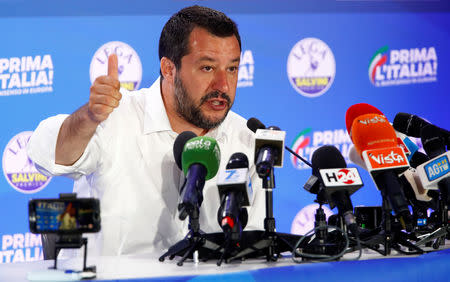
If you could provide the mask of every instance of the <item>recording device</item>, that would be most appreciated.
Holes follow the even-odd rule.
[[[266,126],[260,121],[256,118],[252,117],[247,122],[247,127],[252,131],[253,131],[255,134],[258,129],[266,129]]]
[[[98,199],[92,198],[77,198],[75,193],[61,193],[58,198],[50,199],[33,199],[29,201],[29,220],[30,232],[35,233],[42,234],[42,240],[44,251],[44,258],[49,258],[54,259],[54,265],[46,271],[33,273],[29,273],[28,279],[33,280],[49,280],[68,280],[92,279],[96,277],[96,266],[86,266],[87,256],[87,247],[88,239],[82,237],[82,233],[88,233],[99,232],[101,227],[100,210],[100,203]],[[58,252],[63,248],[77,249],[84,246],[83,267],[81,271],[65,270],[67,271],[57,271]]]
[[[247,123],[248,128],[254,132],[255,132],[255,159],[256,171],[258,175],[262,180],[262,186],[265,190],[266,214],[264,221],[264,228],[267,233],[275,233],[275,219],[273,215],[273,192],[272,190],[275,186],[274,167],[282,167],[284,153],[283,148],[284,147],[285,132],[278,129],[278,127],[272,126],[265,130],[265,126],[260,121],[252,117]],[[272,260],[275,248],[273,245],[268,247],[267,259]]]
[[[402,133],[397,131],[395,131],[397,138],[397,142],[399,146],[403,149],[408,158],[408,161],[410,161],[413,155],[417,152],[418,152],[419,148],[409,137]]]
[[[416,224],[421,229],[420,225],[427,221],[427,215],[426,210],[430,208],[435,209],[437,208],[437,204],[435,200],[439,197],[432,191],[423,187],[422,181],[417,173],[415,168],[418,164],[430,159],[426,155],[417,151],[410,156],[411,160],[410,164],[411,166],[399,176],[399,180],[402,184],[404,193],[406,198],[413,208],[413,212]],[[362,220],[368,216],[374,216],[374,211],[368,211],[360,210],[361,215],[358,222],[358,216],[355,207],[355,216],[360,227],[373,229],[373,220]],[[349,152],[349,159],[353,162],[366,170],[368,170],[363,160],[352,145]],[[376,207],[379,208],[381,211],[381,207]]]
[[[424,176],[420,175],[416,169],[420,165],[424,163],[429,161],[430,159],[427,155],[414,149],[414,147],[418,146],[414,144],[414,146],[406,145],[409,149],[412,154],[408,157],[410,166],[407,170],[400,174],[399,176],[403,175],[409,183],[414,192],[416,199],[420,201],[430,201],[434,196],[431,190],[438,190],[437,185],[424,186],[425,181],[423,180]],[[354,146],[351,146],[349,150],[349,158],[351,161],[367,171],[367,167],[364,161],[356,150]],[[409,144],[406,141],[405,144]],[[413,150],[410,150],[412,146]],[[406,140],[410,140],[409,138]]]
[[[405,152],[398,145],[397,137],[394,129],[390,124],[384,115],[374,113],[374,107],[368,107],[367,104],[356,104],[349,108],[346,115],[346,123],[356,150],[363,159],[368,170],[377,187],[389,202],[395,213],[400,219],[404,228],[408,231],[412,231],[412,219],[406,198],[403,191],[403,187],[399,179],[398,175],[409,168],[409,164]],[[373,113],[362,114],[366,108]],[[351,127],[348,126],[351,121]]]
[[[179,219],[184,221],[189,215],[189,232],[184,238],[173,245],[158,259],[163,262],[167,256],[172,260],[176,256],[182,256],[181,260],[176,265],[181,266],[188,257],[194,258],[198,254],[207,251],[209,255],[217,251],[215,246],[217,246],[216,236],[210,236],[200,231],[200,207],[203,201],[203,189],[206,181],[214,177],[217,173],[220,162],[220,150],[216,140],[212,138],[204,136],[197,137],[194,132],[186,131],[179,134],[174,143],[173,151],[176,164],[183,172],[185,176],[185,180],[180,190],[180,201],[178,205]]]
[[[257,119],[253,117],[247,121],[247,127],[251,130],[256,133],[257,130],[260,129],[266,129],[265,125],[260,121]],[[284,148],[288,151],[293,155],[299,159],[310,167],[312,167],[311,163],[299,155],[294,151],[290,148],[285,145]]]
[[[378,206],[361,206],[359,207],[355,207],[354,212],[358,226],[365,229],[372,230],[376,228],[381,225],[382,219],[382,208]]]
[[[181,189],[181,201],[178,206],[179,214],[179,218],[183,220],[194,211],[199,209],[203,200],[203,188],[206,180],[213,178],[217,173],[220,162],[220,149],[215,139],[205,136],[195,137],[193,132],[187,131],[181,133],[175,140],[173,149],[175,161],[186,177],[185,181]]]
[[[440,129],[432,125],[427,124],[421,130],[421,137],[424,149],[430,158],[432,158],[431,160],[418,166],[417,168],[419,175],[424,182],[424,186],[429,187],[437,184],[442,197],[446,201],[446,205],[450,204],[450,152],[446,152],[443,138],[439,136]]]
[[[435,138],[436,137],[444,138],[443,139],[445,145],[450,146],[450,131],[438,127],[415,115],[400,112],[395,116],[394,120],[393,125],[396,130],[401,132],[409,136],[417,137],[421,137],[421,130],[426,126],[435,128],[434,129]]]
[[[280,130],[277,126],[272,126],[267,129],[257,129],[255,136],[255,157],[256,171],[258,175],[262,178],[268,176],[273,168],[274,167],[282,167],[283,163],[284,151],[284,143],[286,132]]]
[[[225,170],[219,172],[217,183],[221,205],[218,211],[218,223],[225,232],[230,232],[234,231],[240,233],[246,226],[248,219],[247,211],[244,207],[251,205],[251,202],[253,193],[251,185],[251,181],[248,168],[248,157],[243,153],[238,152],[233,154],[228,162]]]
[[[415,152],[412,156],[411,154],[410,168],[403,172],[403,176],[409,184],[408,184],[414,193],[414,197],[419,201],[430,201],[434,195],[430,195],[431,191],[423,186],[422,181],[419,176],[415,168],[420,164],[424,163],[425,161],[429,160],[428,156],[420,152]],[[364,161],[356,150],[354,146],[351,146],[349,150],[349,158],[351,161],[367,171],[367,167]],[[411,198],[407,197],[409,199]]]
[[[36,199],[30,200],[28,205],[29,211],[29,220],[30,232],[35,233],[45,234],[47,233],[70,234],[92,233],[100,231],[101,226],[100,211],[100,204],[98,199],[92,198],[61,198],[57,199]]]
[[[374,114],[383,115],[383,114],[380,110],[373,106],[369,104],[365,103],[361,103],[353,105],[347,110],[345,119],[347,132],[348,132],[351,139],[353,140],[352,135],[352,127],[354,120],[358,117],[362,115],[369,114]]]
[[[450,161],[450,152],[445,152],[447,153],[438,156],[418,166],[416,170],[416,174],[419,178],[424,188],[430,190],[438,190],[438,183],[442,180],[450,176],[449,159]]]
[[[312,163],[313,167],[312,171],[316,183],[312,183],[314,180],[309,180],[305,188],[310,192],[318,195],[318,201],[324,203],[328,203],[331,209],[337,206],[339,214],[343,218],[346,225],[353,234],[358,237],[359,233],[353,213],[353,207],[350,196],[363,186],[362,181],[356,168],[348,168],[344,158],[338,149],[333,146],[327,145],[319,148],[312,154]]]

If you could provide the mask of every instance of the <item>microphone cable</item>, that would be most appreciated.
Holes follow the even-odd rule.
[[[302,259],[307,259],[311,261],[324,262],[337,260],[346,254],[355,251],[354,249],[348,250],[350,244],[350,240],[347,233],[342,229],[336,226],[328,225],[329,224],[322,226],[318,226],[314,228],[309,231],[301,238],[297,242],[294,247],[292,251],[292,260],[296,263],[304,263],[310,261],[305,261]],[[325,229],[333,229],[338,231],[342,233],[345,239],[345,245],[343,249],[338,254],[334,255],[329,255],[319,254],[300,252],[297,249],[308,236],[318,231]],[[362,255],[362,249],[359,237],[356,237],[356,249],[360,251],[357,257],[353,259],[343,260],[346,261],[350,261],[359,260]]]

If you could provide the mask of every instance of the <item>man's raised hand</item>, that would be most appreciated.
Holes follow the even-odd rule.
[[[110,113],[118,106],[122,96],[119,91],[120,85],[118,78],[118,59],[116,54],[111,54],[108,58],[108,74],[104,76],[100,76],[96,78],[90,89],[90,96],[88,106],[88,111],[90,119],[95,122],[99,123],[107,119]]]

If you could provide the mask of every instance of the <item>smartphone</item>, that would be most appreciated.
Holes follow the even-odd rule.
[[[52,233],[69,234],[92,233],[100,231],[100,204],[98,199],[92,198],[84,198],[62,199],[34,199],[29,201],[29,221],[30,231],[33,233]]]

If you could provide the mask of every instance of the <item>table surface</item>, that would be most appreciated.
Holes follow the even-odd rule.
[[[191,260],[187,260],[182,267],[176,264],[179,258],[162,262],[158,260],[159,254],[134,255],[115,257],[88,257],[88,266],[93,265],[97,266],[97,280],[137,279],[138,278],[168,278],[216,275],[221,275],[233,273],[243,273],[244,275],[249,271],[269,269],[275,271],[279,268],[280,270],[287,266],[295,266],[294,271],[300,271],[309,268],[309,272],[312,265],[316,272],[323,272],[328,271],[324,267],[341,267],[349,263],[356,263],[352,259],[357,258],[358,252],[354,252],[344,256],[344,258],[338,262],[319,263],[309,262],[303,263],[299,265],[292,260],[290,256],[284,256],[276,262],[268,262],[263,259],[250,259],[228,263],[223,263],[220,267],[216,265],[216,260],[210,260],[206,262],[195,262]],[[40,272],[44,271],[54,264],[52,259],[47,261],[41,261],[0,265],[0,281],[27,281],[27,275],[31,272]],[[386,257],[372,251],[365,249],[360,261],[372,261],[377,260],[381,263],[386,262],[392,266],[392,259],[407,258],[415,257],[398,254],[394,251],[392,255]],[[74,259],[58,260],[58,268],[78,270],[82,269],[82,262],[81,258]],[[446,250],[444,256],[450,257],[450,250]],[[450,247],[447,243],[446,248]],[[242,278],[246,276],[238,276]]]

